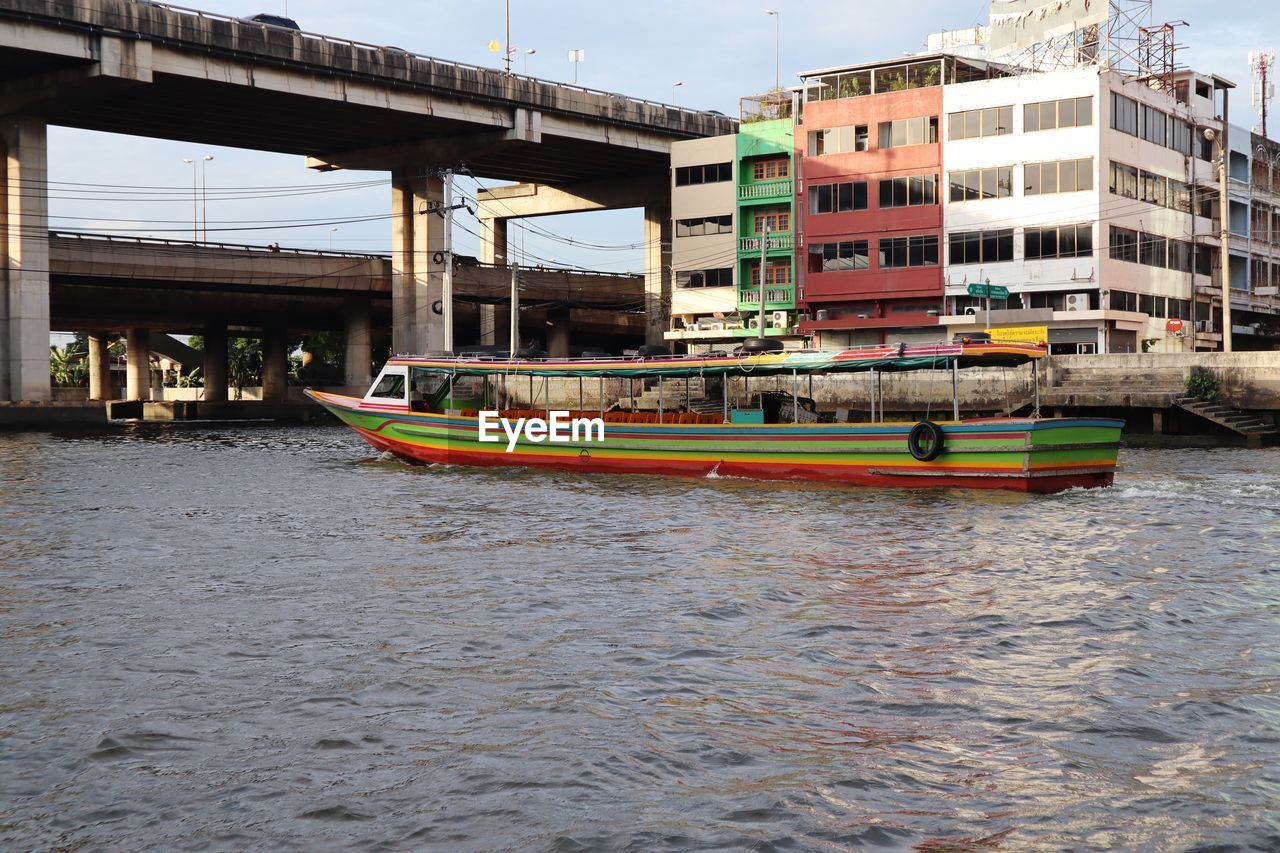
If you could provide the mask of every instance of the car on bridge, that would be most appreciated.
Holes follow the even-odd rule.
[[[246,23],[253,23],[285,29],[300,31],[300,27],[295,20],[283,16],[267,13],[259,13],[252,15],[239,18],[239,21]]]

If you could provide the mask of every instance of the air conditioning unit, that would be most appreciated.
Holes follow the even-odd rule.
[[[745,328],[753,330],[759,330],[759,317],[754,317],[747,320]]]
[[[725,330],[726,324],[722,322],[712,322],[706,324],[706,329],[710,331],[721,331]]]
[[[774,328],[787,328],[789,324],[788,321],[788,312],[784,311],[773,311],[771,318],[771,326]]]
[[[1069,312],[1072,311],[1085,311],[1089,310],[1089,295],[1086,293],[1070,293],[1065,295],[1064,300],[1064,310]]]
[[[692,323],[685,323],[684,329],[688,331],[700,331],[701,327],[699,323],[694,322]]]
[[[816,321],[825,321],[829,319],[830,313],[828,309],[817,309],[814,316]]]
[[[979,312],[976,307],[968,307],[964,309],[964,315],[969,316],[977,316]]]

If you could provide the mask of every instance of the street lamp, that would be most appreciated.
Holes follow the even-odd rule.
[[[528,77],[527,67],[528,61],[528,57],[537,53],[536,49],[529,48],[524,51],[523,60],[523,70],[524,76]]]
[[[775,18],[775,82],[774,91],[780,90],[780,64],[779,60],[780,48],[780,13],[772,9],[764,10],[766,14]]]
[[[1204,138],[1213,143],[1217,153],[1216,163],[1219,175],[1220,213],[1220,268],[1222,299],[1221,317],[1222,327],[1222,352],[1232,352],[1231,308],[1230,299],[1230,256],[1229,207],[1227,173],[1227,153],[1218,134],[1211,128],[1206,128],[1203,132]]]
[[[202,159],[201,166],[202,205],[203,237],[205,242],[208,242],[207,211],[207,180],[206,176],[207,162],[212,161],[215,157],[210,154],[206,154]]]
[[[672,83],[672,97],[671,102],[674,106],[676,103],[676,89],[683,86],[685,84],[681,81],[677,81]]]
[[[339,229],[335,226],[329,228],[329,252],[332,253],[333,251],[333,234]]]
[[[184,163],[192,166],[193,170],[192,174],[193,180],[193,194],[192,198],[193,206],[193,243],[199,242],[198,192],[197,189],[197,174],[194,160],[189,158],[183,158]]]

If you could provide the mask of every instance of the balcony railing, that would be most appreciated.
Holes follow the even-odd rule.
[[[791,233],[781,232],[777,234],[771,234],[768,238],[768,250],[789,250],[795,248],[795,236]],[[761,237],[742,237],[739,241],[739,251],[744,252],[754,251],[758,252],[761,248]]]
[[[794,306],[794,297],[795,291],[793,286],[779,287],[766,286],[765,291],[766,309],[773,307],[780,308]],[[759,305],[759,291],[758,286],[752,289],[739,291],[739,304],[744,305]]]
[[[793,182],[789,179],[766,181],[738,186],[738,199],[754,199],[791,196],[793,192]]]

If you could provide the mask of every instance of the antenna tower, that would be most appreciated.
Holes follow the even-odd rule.
[[[1249,53],[1249,61],[1253,74],[1252,105],[1259,109],[1260,119],[1258,131],[1261,136],[1267,137],[1268,104],[1275,94],[1275,87],[1272,79],[1276,56],[1275,51],[1256,50]]]

